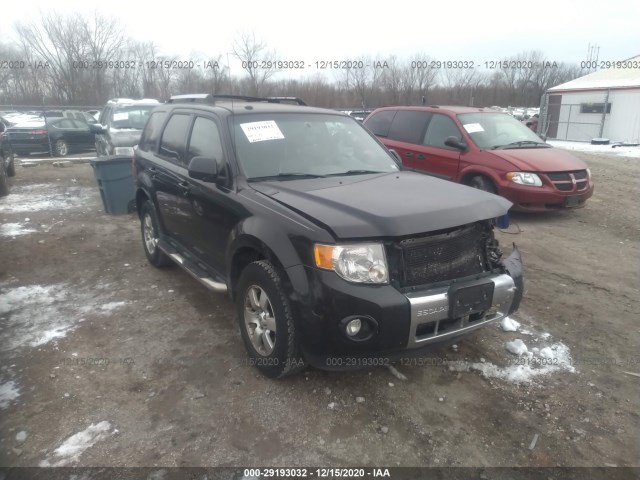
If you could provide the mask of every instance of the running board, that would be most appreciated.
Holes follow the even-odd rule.
[[[227,293],[227,285],[224,283],[216,280],[206,274],[206,272],[189,260],[185,258],[174,249],[163,242],[159,242],[158,247],[174,261],[184,269],[188,273],[208,289],[217,293]]]

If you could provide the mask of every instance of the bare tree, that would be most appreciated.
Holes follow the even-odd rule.
[[[251,84],[251,95],[259,95],[265,84],[273,75],[279,71],[277,67],[278,58],[277,53],[273,50],[268,49],[266,44],[256,39],[255,33],[245,33],[239,35],[234,42],[232,49],[234,54],[242,63],[242,68],[248,73]]]
[[[95,62],[110,62],[116,60],[120,60],[119,56],[125,46],[126,39],[122,33],[122,27],[115,18],[105,17],[94,11],[93,17],[88,19],[83,19],[80,23],[80,32],[82,35],[82,42],[86,44],[86,58],[92,64]],[[95,93],[95,98],[101,103],[107,100],[109,96],[108,85],[108,70],[100,68],[89,70],[93,75],[92,89]],[[130,49],[131,53],[136,49]]]
[[[431,57],[423,53],[419,53],[409,59],[406,69],[406,77],[407,75],[406,88],[407,102],[418,100],[422,103],[422,98],[427,103],[429,94],[428,93],[429,89],[435,86],[439,72],[439,70],[432,68],[431,61]],[[415,100],[414,95],[417,95],[419,98]]]

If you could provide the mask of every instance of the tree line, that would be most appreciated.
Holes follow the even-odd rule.
[[[463,62],[441,63],[422,53],[416,53],[408,58],[363,56],[305,77],[293,78],[286,69],[297,66],[279,60],[279,54],[251,33],[240,33],[233,41],[230,54],[242,64],[242,72],[230,74],[225,54],[201,55],[184,62],[180,57],[161,52],[153,42],[135,41],[127,36],[118,20],[95,12],[92,16],[47,13],[34,20],[15,24],[15,41],[0,43],[0,104],[15,105],[103,105],[109,98],[120,97],[168,99],[173,94],[194,93],[233,94],[271,96],[298,96],[311,105],[329,108],[366,109],[393,104],[450,104],[476,106],[536,106],[547,89],[585,74],[577,64],[549,61],[541,51],[524,51],[498,62],[490,69],[473,67]]]

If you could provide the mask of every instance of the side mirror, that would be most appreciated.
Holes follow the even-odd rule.
[[[389,149],[389,153],[394,157],[397,162],[397,163],[402,164],[401,158],[400,157],[398,153],[393,149]]]
[[[450,136],[445,139],[444,145],[463,151],[467,149],[468,145],[454,136]]]
[[[197,156],[192,158],[188,166],[188,173],[189,177],[206,182],[215,182],[218,177],[217,161],[213,158],[209,158],[200,156]]]
[[[106,132],[107,131],[107,127],[97,123],[93,124],[87,124],[89,125],[89,129],[92,133],[97,134],[101,134]]]

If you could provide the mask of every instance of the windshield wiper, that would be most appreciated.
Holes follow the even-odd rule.
[[[361,169],[352,169],[354,170],[349,170],[345,172],[333,173],[332,173],[326,176],[342,176],[351,175],[370,174],[389,173],[391,172],[385,172],[369,170]]]
[[[548,147],[549,145],[543,142],[540,142],[528,140],[521,140],[523,141],[518,141],[512,142],[508,144],[502,145],[495,145],[489,148],[489,149],[494,150],[492,149],[509,148],[517,148],[521,147],[525,145],[539,145],[543,146]]]
[[[249,178],[248,181],[260,181],[273,179],[280,180],[294,179],[311,178],[326,178],[325,175],[312,174],[308,173],[286,172],[288,173],[280,173],[273,175],[254,177]]]

